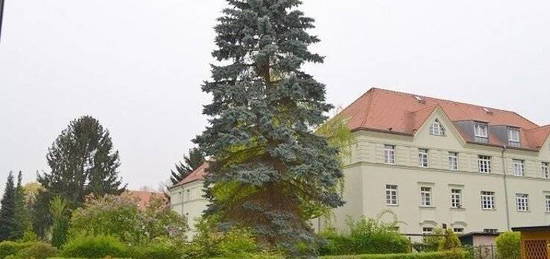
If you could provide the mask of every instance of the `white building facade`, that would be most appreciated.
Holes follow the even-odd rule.
[[[499,232],[508,230],[513,227],[535,225],[550,225],[550,126],[541,127],[512,112],[379,89],[372,89],[342,112],[356,138],[351,157],[344,170],[345,182],[343,195],[346,202],[344,206],[335,210],[331,225],[340,230],[345,230],[347,217],[358,218],[364,216],[374,218],[385,211],[391,210],[398,216],[400,233],[415,234],[429,233],[436,227],[446,226],[460,233],[475,232]],[[192,218],[200,216],[207,203],[202,196],[202,181],[199,179],[171,188],[172,205],[175,210]],[[193,193],[187,200],[187,192]]]

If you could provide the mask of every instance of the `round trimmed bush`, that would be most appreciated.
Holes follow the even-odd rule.
[[[521,250],[520,245],[521,247],[520,238],[520,233],[514,232],[505,232],[501,234],[496,238],[497,253],[498,253],[499,257],[510,259],[520,258]]]

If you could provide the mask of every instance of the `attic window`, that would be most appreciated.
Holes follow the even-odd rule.
[[[425,104],[425,101],[422,97],[418,96],[414,96],[414,97],[417,101],[418,102],[424,104]]]
[[[518,128],[509,127],[508,130],[508,141],[510,146],[515,147],[519,147],[521,142],[520,141],[520,129]]]
[[[493,114],[493,113],[490,109],[483,107],[485,108],[481,108],[488,114]]]
[[[488,143],[488,125],[487,123],[479,122],[475,122],[474,127],[474,133],[476,142]]]
[[[436,136],[444,136],[445,134],[445,130],[444,128],[438,119],[436,119],[432,124],[430,128],[430,134]]]

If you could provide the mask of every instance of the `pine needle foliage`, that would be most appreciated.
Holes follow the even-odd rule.
[[[188,155],[184,156],[183,162],[180,162],[175,165],[176,170],[171,170],[171,176],[170,180],[173,185],[177,184],[180,182],[192,172],[203,164],[205,161],[204,155],[202,153],[199,148],[193,148],[188,151]]]
[[[225,9],[215,28],[217,49],[212,54],[220,63],[212,66],[212,79],[204,83],[202,90],[213,96],[213,101],[204,107],[204,114],[211,117],[209,126],[195,141],[206,156],[212,159],[210,172],[205,182],[208,197],[212,203],[206,214],[220,216],[222,226],[241,225],[252,230],[260,242],[272,248],[282,249],[292,256],[314,256],[316,238],[307,220],[317,216],[315,211],[308,208],[335,208],[344,204],[335,187],[342,176],[338,150],[328,144],[326,137],[314,133],[313,129],[317,128],[327,119],[324,114],[333,108],[325,99],[325,86],[301,69],[305,63],[322,63],[324,58],[310,51],[309,46],[319,42],[319,38],[309,34],[308,30],[314,28],[314,19],[305,16],[298,8],[302,3],[298,0],[227,0],[229,7]]]

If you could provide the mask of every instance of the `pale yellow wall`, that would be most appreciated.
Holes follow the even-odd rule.
[[[368,216],[375,217],[382,211],[390,209],[396,213],[401,221],[407,223],[400,226],[401,232],[408,233],[421,233],[422,227],[446,224],[451,227],[463,227],[465,232],[480,231],[486,228],[495,228],[503,231],[508,228],[506,217],[507,206],[504,188],[504,167],[506,174],[510,227],[529,225],[539,225],[550,224],[550,214],[545,212],[545,192],[550,193],[550,181],[542,178],[541,161],[550,161],[550,149],[543,148],[542,152],[522,151],[509,149],[505,151],[503,168],[502,148],[465,143],[452,124],[440,110],[436,110],[430,117],[427,123],[420,128],[414,137],[367,131],[356,132],[357,143],[354,147],[352,159],[345,173],[347,178],[351,168],[355,179],[358,170],[362,175],[362,192],[346,190],[346,193],[356,193],[364,195],[346,198],[353,201],[362,200],[363,212],[359,213],[345,207],[336,211],[354,211],[352,217]],[[385,204],[385,184],[395,184],[399,186],[399,206],[389,206]],[[494,191],[496,195],[496,209],[489,211],[481,210],[480,191]],[[420,186],[431,186],[434,204],[433,208],[420,208]],[[450,209],[450,190],[457,187],[463,189],[463,209]],[[515,193],[529,193],[529,212],[516,212]],[[487,155],[492,157],[492,174],[480,174],[478,167],[478,155]],[[396,165],[384,164],[384,144],[396,145]],[[512,176],[512,158],[525,160],[525,176],[521,177]],[[446,136],[432,136],[429,132],[430,125],[437,117],[446,129]],[[429,148],[429,168],[418,167],[418,148]],[[459,152],[459,171],[450,171],[448,164],[448,151]],[[358,188],[356,184],[347,184],[345,189]],[[336,222],[337,227],[343,225]]]
[[[171,201],[171,205],[172,209],[181,215],[183,215],[187,218],[189,226],[191,230],[191,236],[195,233],[195,225],[197,221],[201,217],[203,212],[207,207],[208,201],[202,196],[204,195],[203,188],[203,181],[196,181],[191,183],[180,186],[170,190]],[[187,190],[189,190],[189,195],[187,194]]]

